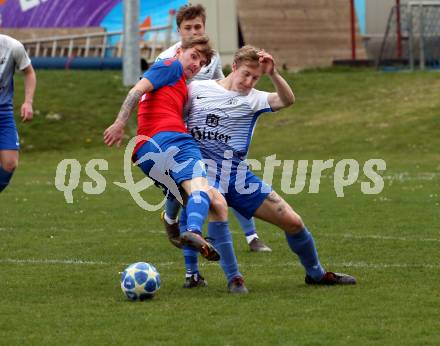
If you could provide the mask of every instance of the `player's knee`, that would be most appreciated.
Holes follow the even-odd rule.
[[[228,210],[227,204],[224,198],[218,191],[214,190],[213,191],[210,196],[211,198],[211,207],[210,212],[214,215],[216,219],[223,220],[227,220]]]
[[[292,215],[289,219],[288,224],[286,228],[286,232],[293,234],[299,232],[305,228],[303,227],[305,227],[301,217],[299,215],[295,214],[296,215]]]
[[[3,160],[1,165],[3,170],[4,170],[11,173],[17,168],[18,164],[18,159],[14,158],[8,158],[10,159]]]

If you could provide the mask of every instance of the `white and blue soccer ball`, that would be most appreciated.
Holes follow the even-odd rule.
[[[151,298],[159,290],[161,281],[160,280],[160,274],[154,266],[148,263],[142,262],[138,262],[130,265],[121,273],[121,286],[122,290],[128,299],[133,300],[143,300]]]

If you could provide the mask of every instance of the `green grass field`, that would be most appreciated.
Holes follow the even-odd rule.
[[[10,186],[0,195],[0,344],[151,345],[440,345],[440,339],[440,149],[440,75],[436,73],[382,73],[370,70],[329,69],[303,72],[286,76],[294,87],[297,103],[276,115],[261,117],[256,129],[249,157],[261,160],[275,153],[280,160],[327,160],[356,159],[361,165],[370,158],[386,160],[385,189],[378,195],[363,195],[360,183],[367,180],[361,173],[357,183],[345,188],[345,198],[338,198],[333,187],[333,169],[325,170],[318,194],[307,193],[310,179],[310,166],[305,191],[295,195],[285,195],[280,190],[281,168],[276,169],[273,187],[299,212],[314,235],[322,263],[330,270],[347,272],[357,276],[358,285],[351,287],[309,287],[304,284],[304,272],[295,256],[290,252],[281,231],[263,222],[257,222],[259,234],[273,249],[272,253],[260,254],[250,253],[235,220],[231,220],[236,253],[250,293],[247,297],[227,294],[225,280],[218,265],[201,260],[201,271],[209,282],[209,287],[191,290],[182,289],[184,277],[182,255],[166,241],[157,212],[146,212],[136,205],[129,193],[112,183],[123,180],[123,149],[107,149],[102,142],[102,131],[112,122],[127,91],[118,72],[38,71],[38,90],[35,100],[36,118],[31,124],[18,125],[22,141],[21,163]],[[127,301],[120,291],[118,274],[127,264],[138,261],[152,262],[161,273],[162,287],[153,300],[140,303]],[[73,193],[74,203],[68,204],[54,185],[56,166],[65,158],[76,159],[82,164],[80,184]],[[84,194],[82,183],[92,181],[84,172],[85,164],[94,157],[108,160],[109,170],[101,172],[107,181],[106,191],[98,195]],[[149,201],[159,201],[162,193],[151,187],[142,195]],[[22,100],[22,78],[16,79],[16,109]],[[270,90],[269,81],[263,80],[258,87]],[[135,117],[128,133],[135,133]]]

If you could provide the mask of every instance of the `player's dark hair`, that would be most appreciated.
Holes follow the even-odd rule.
[[[205,57],[207,61],[206,65],[209,65],[213,56],[214,56],[215,52],[212,48],[209,39],[210,38],[206,35],[203,35],[199,36],[194,36],[186,38],[182,38],[181,43],[181,47],[183,50],[191,48],[194,48]]]
[[[181,7],[180,7],[176,15],[176,23],[178,28],[180,28],[182,21],[186,20],[190,20],[194,19],[198,17],[201,17],[203,23],[205,26],[206,16],[206,11],[204,7],[202,5],[198,4],[196,5],[188,4]]]

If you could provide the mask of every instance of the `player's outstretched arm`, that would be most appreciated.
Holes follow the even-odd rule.
[[[263,70],[263,73],[268,75],[272,82],[277,92],[269,94],[268,101],[271,107],[274,111],[287,107],[291,105],[295,102],[295,98],[292,89],[282,76],[278,72],[276,69],[274,60],[272,56],[268,53],[263,50],[259,53],[260,57],[260,64]]]
[[[36,77],[35,72],[31,64],[23,70],[24,76],[25,98],[23,103],[21,107],[21,117],[23,122],[32,120],[33,116],[33,99],[36,87]]]
[[[273,74],[269,76],[277,92],[269,94],[268,101],[273,111],[275,111],[287,107],[291,105],[295,102],[295,97],[293,92],[291,88],[284,78],[275,70]]]
[[[119,147],[121,145],[124,135],[124,129],[127,123],[132,112],[135,108],[143,94],[149,92],[153,90],[153,86],[151,82],[146,78],[142,78],[129,92],[125,100],[122,105],[117,117],[113,124],[104,131],[104,142],[109,146],[115,144]]]

